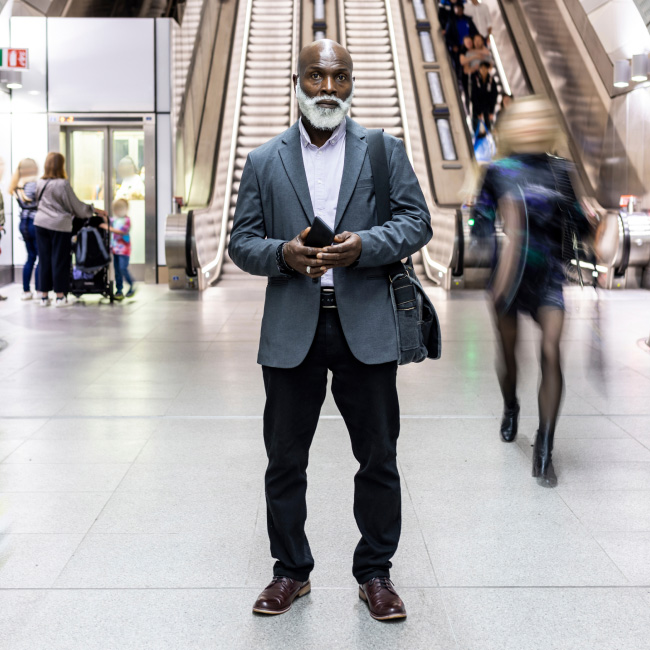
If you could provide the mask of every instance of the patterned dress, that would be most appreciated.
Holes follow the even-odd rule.
[[[573,190],[563,192],[558,187],[570,187],[570,182],[558,184],[559,174],[570,175],[572,167],[568,161],[543,154],[517,154],[494,162],[489,166],[473,212],[474,221],[473,234],[484,241],[484,245],[491,245],[494,252],[493,260],[496,264],[495,228],[499,201],[508,196],[525,208],[521,213],[526,215],[522,244],[518,269],[513,286],[509,287],[502,310],[508,312],[525,311],[536,317],[538,307],[547,306],[564,309],[562,287],[565,277],[562,255],[563,226],[566,213],[570,211],[581,236],[589,231],[589,224]]]

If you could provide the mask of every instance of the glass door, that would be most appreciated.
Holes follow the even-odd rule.
[[[73,189],[82,201],[93,204],[98,208],[106,210],[110,216],[114,215],[113,204],[116,199],[126,199],[129,204],[128,214],[131,222],[131,270],[136,280],[157,281],[157,237],[158,229],[156,207],[155,144],[156,140],[155,121],[149,116],[126,121],[122,118],[107,116],[105,122],[101,117],[51,115],[49,128],[50,146],[52,150],[59,150],[66,155],[68,176]]]
[[[76,129],[70,131],[69,135],[67,156],[70,182],[78,198],[87,203],[91,203],[101,209],[105,209],[106,201],[106,129]]]
[[[124,129],[110,128],[111,153],[110,158],[111,162],[110,179],[111,207],[109,211],[112,216],[112,203],[117,199],[126,199],[129,204],[128,214],[131,222],[131,264],[145,264],[145,201],[146,197],[145,182],[145,149],[144,144],[145,138],[143,129]]]

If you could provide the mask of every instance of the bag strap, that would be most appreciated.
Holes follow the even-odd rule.
[[[392,219],[392,214],[390,204],[390,179],[388,161],[385,148],[383,129],[368,129],[367,134],[367,140],[368,152],[373,179],[376,207],[379,225],[383,225]],[[399,261],[386,266],[392,283],[399,276],[408,276],[408,270],[402,262]],[[407,264],[412,267],[411,257],[409,257]]]
[[[390,203],[390,177],[383,133],[383,129],[368,130],[367,142],[373,180],[377,213],[380,227],[392,219],[392,213]],[[388,274],[392,284],[398,278],[404,276],[410,281],[409,267],[413,268],[412,259],[410,255],[405,265],[401,260],[387,265]]]
[[[367,131],[367,142],[369,158],[372,172],[375,194],[376,206],[379,224],[381,226],[392,219],[392,215],[390,207],[390,185],[389,170],[384,141],[383,129],[373,129]]]
[[[51,179],[47,179],[43,187],[37,197],[36,198],[35,205],[37,208],[39,204],[44,192],[48,185]]]

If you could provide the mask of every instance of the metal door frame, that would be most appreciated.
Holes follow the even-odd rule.
[[[48,151],[60,151],[60,133],[74,131],[105,131],[104,167],[106,196],[110,196],[112,189],[111,165],[113,156],[111,134],[117,130],[142,130],[144,135],[145,199],[145,262],[132,265],[134,276],[148,283],[156,283],[158,279],[157,250],[157,198],[156,167],[156,123],[154,114],[108,114],[104,115],[73,113],[49,113],[48,118]],[[69,137],[66,137],[66,151],[62,152],[66,157],[66,167],[70,171]],[[108,207],[109,199],[105,198],[105,207]]]

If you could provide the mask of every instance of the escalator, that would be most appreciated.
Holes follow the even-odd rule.
[[[225,200],[224,217],[227,221],[227,234],[225,241],[220,279],[250,277],[233,264],[228,256],[227,248],[236,206],[239,184],[248,153],[289,128],[295,118],[295,104],[291,80],[292,71],[297,49],[295,21],[298,0],[252,0],[244,69],[243,84],[241,91],[239,121],[231,145],[234,151],[232,174],[226,179],[231,189]]]
[[[235,209],[239,184],[247,155],[250,151],[287,129],[297,117],[291,82],[291,73],[295,66],[299,47],[299,22],[300,0],[239,0],[226,83],[223,89],[223,109],[220,121],[220,136],[214,159],[211,199],[206,207],[197,207],[188,211],[187,237],[194,241],[191,254],[183,255],[188,261],[186,268],[188,276],[195,272],[197,276],[196,286],[201,290],[221,279],[250,279],[249,275],[240,271],[228,257],[227,247]],[[180,247],[179,238],[170,235],[169,240],[174,241],[176,248]],[[171,221],[177,231],[184,227]],[[169,277],[178,277],[173,272]]]
[[[403,140],[432,214],[435,237],[417,258],[421,275],[449,289],[457,258],[457,240],[459,191],[473,158],[461,112],[459,95],[441,36],[425,18],[423,0],[327,0],[328,25],[314,17],[312,34],[307,27],[310,7],[315,12],[318,5],[299,0],[239,0],[223,97],[219,139],[211,184],[211,198],[206,208],[198,205],[181,217],[170,218],[170,256],[181,269],[195,275],[198,288],[203,289],[222,279],[250,279],[228,259],[227,248],[242,170],[249,152],[288,128],[298,117],[291,81],[300,47],[316,34],[339,40],[350,51],[355,67],[355,94],[349,115],[367,128],[380,128]],[[427,32],[438,53],[438,58],[427,59],[420,46],[422,30]],[[170,280],[180,276],[170,268]],[[434,81],[438,93],[430,91]],[[191,185],[205,188],[204,182]]]
[[[400,87],[397,82],[397,67],[393,52],[391,31],[388,20],[386,3],[382,0],[344,0],[340,24],[341,44],[348,49],[354,63],[354,72],[357,79],[350,116],[367,128],[383,128],[386,132],[399,138],[405,139],[405,121],[403,115],[403,100]]]

